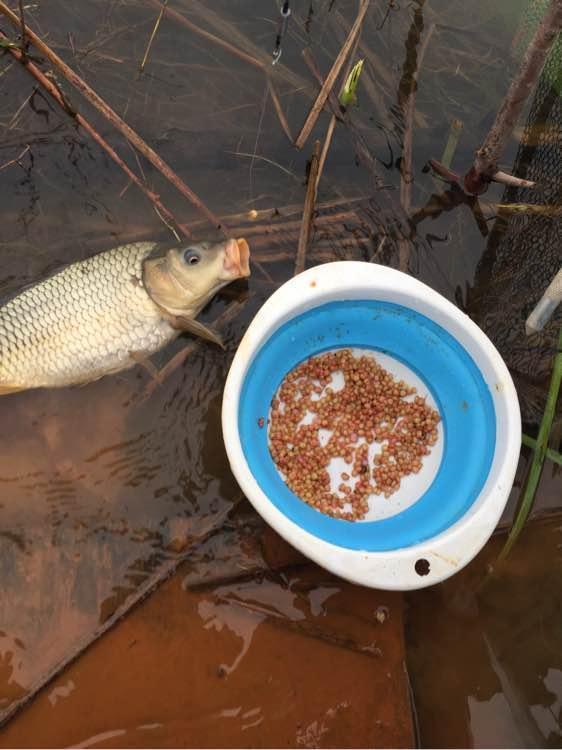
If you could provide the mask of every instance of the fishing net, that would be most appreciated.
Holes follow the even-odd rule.
[[[560,95],[562,79],[562,39],[558,38],[550,52],[533,98],[512,171],[516,176],[537,182],[538,189],[506,188],[501,202],[505,204],[524,204],[530,208],[515,212],[502,212],[496,222],[477,273],[475,316],[482,327],[495,343],[513,374],[519,394],[523,419],[530,422],[538,422],[542,415],[559,329],[562,324],[562,309],[558,309],[542,332],[526,337],[525,321],[562,265],[562,214],[559,209],[562,197],[562,100]],[[548,4],[546,0],[533,0],[528,6],[514,43],[515,52],[522,55]]]

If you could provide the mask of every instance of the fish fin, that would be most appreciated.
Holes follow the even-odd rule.
[[[219,346],[224,350],[226,347],[221,336],[211,328],[194,319],[181,316],[175,316],[173,327],[180,330],[185,331],[217,344]]]
[[[153,379],[158,380],[159,373],[158,368],[154,365],[146,354],[140,351],[129,351],[129,355],[132,360],[136,363],[140,365],[150,374]]]
[[[21,386],[6,384],[0,384],[0,396],[9,394],[21,391],[28,389],[26,386]]]

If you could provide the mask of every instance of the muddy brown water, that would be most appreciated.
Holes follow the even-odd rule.
[[[202,315],[210,321],[238,300],[239,312],[225,322],[226,354],[205,342],[194,348],[186,362],[145,399],[150,377],[140,368],[79,388],[24,393],[0,399],[0,714],[5,715],[138,596],[212,534],[219,534],[241,509],[252,517],[229,470],[220,429],[221,394],[229,363],[249,321],[272,291],[292,274],[312,138],[322,139],[330,116],[324,112],[303,151],[294,150],[279,124],[262,71],[168,17],[163,19],[142,75],[138,71],[157,13],[152,4],[130,0],[98,0],[82,5],[55,0],[47,5],[26,4],[28,23],[135,128],[219,216],[238,215],[230,222],[247,230],[255,260],[250,281],[225,290]],[[377,596],[305,567],[306,594],[289,606],[294,574],[260,584],[234,554],[243,571],[227,566],[227,594],[215,583],[185,599],[180,572],[143,606],[157,607],[159,627],[143,631],[143,666],[136,675],[120,652],[128,632],[147,623],[125,619],[0,733],[1,744],[176,745],[214,745],[355,745],[405,743],[413,737],[406,699],[397,713],[382,722],[397,729],[393,736],[369,720],[368,682],[381,692],[368,656],[344,652],[336,687],[322,676],[325,640],[285,627],[282,644],[270,612],[263,622],[254,607],[274,607],[287,622],[314,623],[324,611],[341,639],[367,638],[363,618],[372,617]],[[399,238],[407,236],[411,272],[464,308],[489,238],[468,207],[443,198],[439,210],[419,214],[413,234],[399,203],[400,162],[404,124],[399,110],[415,69],[419,39],[432,30],[418,79],[413,134],[412,207],[419,210],[444,188],[421,170],[428,158],[440,158],[454,117],[464,123],[452,166],[462,170],[486,132],[516,64],[512,52],[525,2],[435,0],[403,4],[372,0],[357,53],[365,58],[364,79],[348,125],[338,123],[317,196],[324,206],[312,235],[307,265],[338,258],[372,259],[396,266]],[[392,600],[400,614],[405,607],[408,663],[423,744],[557,744],[562,694],[558,642],[545,631],[560,613],[560,597],[552,576],[560,562],[556,523],[523,541],[485,614],[466,621],[449,606],[463,596],[478,613],[489,601],[479,588],[483,571],[434,590]],[[130,239],[171,237],[146,199],[7,54],[0,55],[0,295],[4,298],[62,265]],[[271,78],[294,136],[299,131],[318,88],[300,53],[309,44],[321,70],[327,72],[356,14],[355,3],[321,1],[294,5],[280,63]],[[269,62],[279,17],[275,3],[178,0],[173,7],[193,24]],[[197,223],[199,215],[71,89],[60,82],[72,106],[79,108],[182,221]],[[185,661],[150,678],[173,654],[150,649],[179,610],[185,614]],[[257,688],[249,705],[232,702],[237,690],[247,690],[262,666],[273,681],[285,679],[285,688],[261,698]],[[209,542],[207,552],[190,560],[193,576],[217,578],[225,556]],[[562,481],[547,468],[539,487],[538,507],[560,505]],[[282,676],[283,648],[309,657],[319,679],[298,676],[298,658]],[[494,186],[483,198],[484,226],[492,227],[502,190]],[[199,684],[199,698],[191,704],[162,697],[162,684],[172,693]],[[232,659],[216,657],[213,627],[235,641],[221,643]],[[512,633],[511,624],[527,603],[536,617]],[[223,662],[234,669],[217,694],[215,669]],[[179,340],[154,359],[163,366],[187,342]],[[336,618],[345,598],[362,625]],[[95,721],[86,726],[77,706],[95,706]],[[527,460],[524,454],[509,508],[514,505]],[[503,158],[508,169],[519,147],[514,138]],[[231,600],[253,601],[251,613]],[[0,28],[13,38],[15,32],[3,18]],[[475,642],[473,653],[465,648],[468,631]],[[205,226],[198,223],[194,235],[205,237]],[[263,535],[258,522],[248,537]],[[189,661],[189,643],[198,659]]]

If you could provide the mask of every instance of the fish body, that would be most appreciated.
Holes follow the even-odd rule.
[[[230,240],[216,245],[206,243],[171,249],[161,257],[152,257],[157,246],[148,242],[124,245],[70,265],[52,276],[24,290],[0,308],[0,393],[40,387],[56,387],[85,383],[128,368],[161,349],[185,329],[205,334],[205,328],[193,319],[218,289],[233,280],[249,274],[247,244]]]

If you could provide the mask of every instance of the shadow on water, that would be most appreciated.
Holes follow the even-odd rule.
[[[300,52],[307,45],[325,75],[356,16],[355,2],[323,0],[293,8],[280,63],[269,67],[278,21],[276,4],[179,1],[173,9],[192,25],[164,16],[143,73],[138,72],[158,12],[151,2],[98,0],[81,5],[56,0],[26,10],[27,22],[178,172],[212,210],[248,236],[254,260],[248,289],[228,288],[202,315],[213,320],[234,299],[241,299],[241,312],[226,323],[227,354],[201,342],[168,380],[143,399],[150,378],[140,368],[79,388],[17,394],[0,400],[0,716],[80,649],[200,542],[221,528],[241,499],[223,451],[220,423],[221,392],[230,361],[248,322],[272,291],[292,275],[313,137],[323,139],[329,115],[324,112],[303,151],[295,150],[281,127],[263,70],[235,56],[199,32],[223,38],[265,64],[294,138],[314,99],[318,87]],[[525,317],[561,261],[560,216],[548,220],[497,214],[497,202],[539,200],[493,188],[478,202],[466,200],[422,170],[429,158],[441,158],[453,119],[464,124],[452,166],[465,169],[486,132],[518,61],[513,49],[526,1],[417,0],[409,5],[379,1],[369,7],[356,54],[365,60],[357,102],[345,125],[338,123],[322,177],[307,264],[354,258],[397,266],[400,246],[408,245],[411,272],[471,313],[496,342],[518,379],[526,419],[535,423],[544,397],[544,384],[529,377],[548,373],[555,320],[541,341],[526,342],[522,330]],[[62,265],[129,240],[170,238],[169,231],[140,192],[7,54],[0,55],[0,294],[4,298]],[[540,194],[559,201],[560,99],[542,87],[525,114],[527,128],[511,141],[504,160],[558,188]],[[193,224],[196,237],[205,236],[205,224],[151,166],[139,162],[130,148],[75,92],[64,87],[67,96],[184,222]],[[209,622],[237,616],[233,596],[248,598],[230,585],[226,595],[217,587],[197,605],[209,611],[189,636],[201,651],[200,669],[213,645],[204,639]],[[505,611],[490,611],[478,645],[500,684],[494,695],[510,691],[502,681]],[[405,95],[414,89],[411,212],[406,216],[400,204]],[[432,721],[440,699],[435,673],[414,659],[410,667],[420,675],[416,697]],[[536,571],[527,578],[521,565],[523,599],[542,581],[538,547],[525,548]],[[561,476],[544,476],[538,505],[559,505]],[[449,588],[415,595],[419,612],[449,597]],[[508,700],[540,721],[526,690],[518,686]],[[508,684],[537,675],[533,660],[523,655]],[[455,625],[446,619],[442,627],[450,653],[460,654],[464,644],[452,637]],[[458,695],[470,696],[482,673],[476,663],[474,682],[459,675]],[[161,367],[186,343],[179,340],[155,358]],[[480,731],[466,734],[467,744],[488,742],[484,722]],[[431,27],[433,35],[417,72],[421,40]],[[378,741],[366,730],[352,735],[358,745]],[[251,580],[259,606],[272,594]],[[360,606],[370,593],[345,585]],[[532,145],[531,130],[546,123],[539,145]],[[226,731],[218,740],[235,745],[245,740]],[[541,242],[516,242],[528,227]],[[323,583],[311,584],[308,597],[322,598]],[[298,745],[320,743],[315,727]],[[102,722],[93,727],[90,737],[116,728]],[[208,554],[216,573],[222,556],[211,547]],[[254,657],[236,669],[249,679]],[[268,736],[279,745],[281,718]],[[109,658],[128,675],[116,648]],[[525,634],[534,645],[541,636],[530,627]],[[540,677],[556,681],[558,665]],[[505,738],[517,723],[513,716],[505,723]],[[194,556],[201,576],[208,560]],[[342,740],[342,734],[325,734],[324,742]],[[348,700],[343,693],[321,710]],[[537,734],[522,734],[523,741],[534,744]],[[555,547],[548,547],[549,560],[558,559]],[[54,701],[40,719],[48,723]],[[471,708],[467,724],[479,722]],[[267,631],[263,648],[276,637]],[[438,735],[421,732],[430,744]],[[145,743],[128,735],[122,742]],[[294,708],[297,697],[283,698]],[[100,741],[117,742],[115,733]]]

